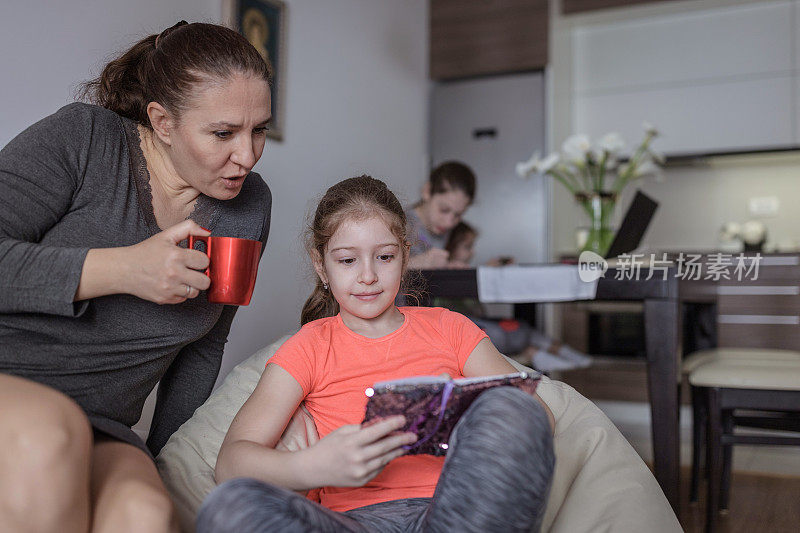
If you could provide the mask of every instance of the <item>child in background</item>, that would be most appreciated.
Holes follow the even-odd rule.
[[[478,235],[477,230],[465,222],[461,221],[451,230],[445,249],[449,254],[450,263],[456,263],[463,266],[464,268],[468,268],[474,256],[474,245]]]
[[[424,269],[460,267],[461,263],[451,263],[452,259],[445,248],[451,231],[460,221],[462,216],[474,200],[476,191],[476,178],[471,169],[462,163],[454,161],[448,161],[434,168],[422,189],[421,200],[406,210],[409,239],[411,243],[409,269]]]
[[[365,390],[376,382],[412,376],[448,374],[455,378],[516,372],[478,327],[463,316],[443,308],[399,307],[394,304],[408,261],[405,212],[382,181],[364,176],[345,180],[330,188],[319,204],[311,226],[307,249],[319,279],[302,312],[302,329],[283,344],[269,361],[256,389],[233,420],[219,454],[214,475],[221,484],[209,496],[198,515],[197,532],[314,531],[448,531],[469,532],[538,530],[545,509],[554,463],[552,444],[553,415],[540,399],[512,387],[498,387],[482,393],[460,419],[451,438],[447,456],[405,455],[402,446],[416,442],[415,434],[396,432],[405,422],[401,415],[362,428],[366,402]],[[302,400],[313,416],[321,439],[295,452],[275,450],[276,442]],[[293,492],[319,488],[314,501]]]

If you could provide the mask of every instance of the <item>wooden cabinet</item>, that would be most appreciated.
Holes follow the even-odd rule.
[[[444,80],[542,69],[546,64],[548,57],[548,0],[430,0],[430,78],[437,80]]]
[[[622,7],[628,7],[639,4],[650,4],[660,2],[670,2],[676,0],[561,0],[561,12],[564,14],[571,14],[598,10],[607,8]]]

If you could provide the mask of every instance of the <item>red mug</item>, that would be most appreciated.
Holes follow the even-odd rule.
[[[235,305],[249,305],[255,285],[262,243],[256,240],[229,237],[209,236],[189,236],[188,247],[193,249],[195,242],[200,241],[205,243],[206,251],[210,261],[209,266],[204,273],[211,278],[211,283],[207,293],[208,302]]]

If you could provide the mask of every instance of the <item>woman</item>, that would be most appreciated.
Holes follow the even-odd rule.
[[[476,194],[476,178],[471,169],[462,163],[454,161],[449,161],[441,164],[432,170],[428,180],[423,186],[421,200],[406,210],[411,246],[410,269],[461,268],[467,266],[461,262],[453,261],[445,248],[451,231],[461,220],[463,214],[473,202]]]
[[[151,457],[211,393],[236,307],[209,303],[202,293],[209,285],[206,254],[180,246],[189,235],[222,235],[267,241],[272,198],[268,187],[252,169],[262,154],[270,112],[269,67],[245,38],[225,27],[181,22],[157,35],[148,36],[105,67],[100,77],[86,86],[87,95],[99,105],[73,103],[25,130],[0,152],[0,406],[0,531],[87,531],[163,531],[175,529],[172,507]],[[159,380],[158,399],[147,448],[130,428],[139,419],[145,398]]]

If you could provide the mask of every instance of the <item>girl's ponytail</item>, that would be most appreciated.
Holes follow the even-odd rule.
[[[317,282],[313,291],[303,306],[301,314],[301,326],[309,322],[322,318],[334,316],[339,313],[339,306],[337,302],[330,291],[324,288],[321,280],[317,277]]]

